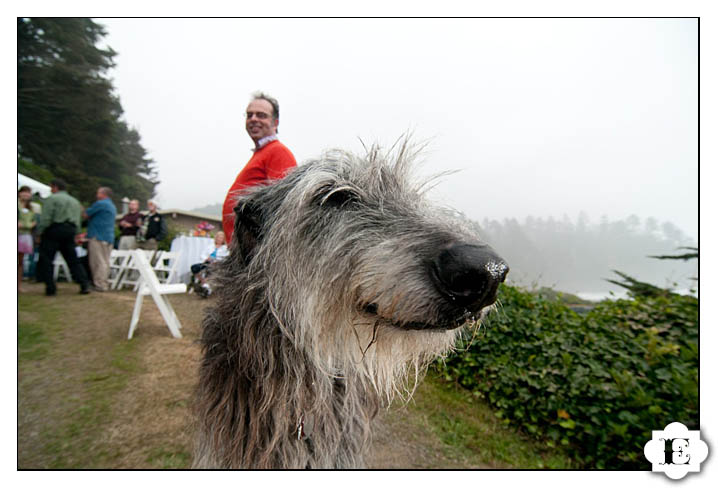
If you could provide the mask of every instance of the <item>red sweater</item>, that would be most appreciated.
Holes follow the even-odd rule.
[[[229,189],[224,202],[222,214],[223,220],[223,230],[226,236],[227,243],[231,242],[234,226],[235,214],[234,209],[238,195],[245,189],[257,185],[269,183],[269,181],[283,178],[290,169],[296,166],[296,161],[291,151],[278,140],[274,140],[255,152],[253,156],[241,171],[232,185]]]

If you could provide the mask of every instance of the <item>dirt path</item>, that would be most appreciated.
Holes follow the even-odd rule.
[[[182,323],[183,339],[172,339],[150,297],[145,299],[140,325],[130,343],[126,338],[135,295],[131,292],[94,293],[87,296],[79,296],[74,285],[60,283],[58,297],[43,298],[41,284],[25,284],[26,293],[36,307],[19,307],[19,319],[43,325],[45,315],[67,319],[49,327],[49,342],[37,359],[21,362],[18,378],[18,467],[23,468],[187,468],[191,462],[192,431],[190,411],[190,401],[196,378],[199,347],[197,341],[203,309],[209,302],[192,295],[174,296],[170,299]],[[429,430],[426,420],[408,409],[397,406],[381,412],[375,427],[373,448],[367,459],[369,468],[399,468],[456,467],[456,462],[442,457],[439,440]]]

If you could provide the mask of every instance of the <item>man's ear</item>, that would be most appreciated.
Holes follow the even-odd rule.
[[[235,220],[232,240],[236,241],[235,249],[239,251],[244,262],[247,266],[252,258],[256,247],[260,241],[262,232],[262,218],[261,214],[254,204],[249,200],[240,200],[234,209],[235,215]]]

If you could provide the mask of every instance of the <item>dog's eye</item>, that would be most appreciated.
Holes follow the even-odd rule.
[[[359,196],[353,188],[349,186],[340,186],[336,187],[329,187],[325,188],[318,194],[317,203],[321,206],[326,206],[339,208],[344,206],[353,204],[359,202]]]

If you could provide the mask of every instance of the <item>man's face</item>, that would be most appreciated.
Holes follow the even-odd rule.
[[[255,143],[265,137],[276,134],[278,122],[273,119],[273,108],[270,103],[263,99],[254,100],[247,106],[246,113],[246,131]]]
[[[131,200],[129,204],[129,209],[130,213],[135,213],[138,211],[139,207],[139,202],[135,200]]]
[[[101,200],[105,198],[106,198],[105,194],[103,193],[101,189],[98,189],[96,193],[96,198],[97,200]]]
[[[156,209],[156,204],[155,206],[154,202],[148,201],[147,205],[150,212],[154,212]]]

